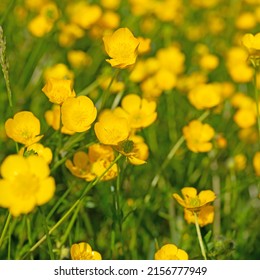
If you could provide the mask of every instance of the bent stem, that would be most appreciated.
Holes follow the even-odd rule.
[[[79,199],[74,202],[74,203],[67,211],[57,223],[52,227],[50,229],[47,234],[44,235],[35,245],[31,247],[27,253],[21,258],[24,259],[31,253],[36,249],[47,239],[47,235],[50,236],[54,230],[55,231],[67,218],[76,208],[84,199],[86,195],[102,178],[111,168],[122,156],[120,153],[116,158],[109,166],[100,176],[96,178],[96,180],[88,184],[86,188],[84,190]]]
[[[204,246],[202,237],[199,224],[198,221],[198,217],[196,212],[193,212],[193,214],[195,218],[195,224],[198,238],[199,242],[202,255],[205,261],[206,260],[207,260],[205,247]]]

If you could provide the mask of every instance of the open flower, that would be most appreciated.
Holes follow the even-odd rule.
[[[209,224],[213,223],[214,219],[214,206],[210,205],[208,205],[204,207],[197,213],[198,219],[198,223],[200,227],[203,227]],[[192,211],[191,211],[184,209],[184,217],[186,221],[190,224],[191,223],[195,224],[195,217]]]
[[[156,260],[188,260],[188,254],[183,250],[178,248],[176,245],[172,244],[167,244],[163,246],[155,253],[154,258]]]
[[[103,39],[104,44],[106,52],[112,58],[110,59],[105,60],[110,63],[112,67],[123,69],[134,64],[137,58],[139,41],[137,38],[135,38],[131,31],[127,28],[120,28],[113,33],[114,34],[104,36]]]
[[[72,260],[101,260],[102,258],[100,253],[96,251],[93,251],[91,247],[88,243],[84,242],[79,242],[81,243],[76,243],[72,245],[70,251]]]
[[[252,59],[250,60],[255,62],[258,61],[259,63],[260,59],[260,33],[258,33],[255,35],[248,33],[244,35],[242,39],[242,44],[247,50],[249,54],[249,58]]]
[[[63,104],[61,108],[62,116],[62,122],[65,127],[70,130],[76,132],[83,132],[89,130],[97,115],[97,110],[93,103],[91,99],[85,96],[80,96],[74,98],[72,97],[68,98]]]
[[[28,156],[34,154],[35,154],[45,159],[48,165],[49,164],[50,164],[52,160],[53,156],[52,151],[50,148],[46,147],[39,143],[34,143],[26,148],[24,147],[19,151],[19,155],[20,154],[24,156]]]
[[[204,206],[205,207],[216,199],[216,196],[214,192],[210,190],[206,190],[202,191],[198,194],[197,193],[197,189],[192,187],[185,187],[181,190],[183,197],[182,199],[177,193],[172,194],[174,195],[173,196],[181,206],[185,207],[184,208],[193,212],[197,212],[201,210]]]
[[[95,133],[98,139],[102,144],[114,146],[118,145],[121,142],[127,139],[128,139],[130,132],[130,128],[128,122],[126,118],[119,117],[114,114],[113,112],[109,111],[104,111],[100,116],[98,122],[96,122],[94,127]]]
[[[5,129],[7,136],[17,142],[26,145],[24,146],[28,146],[39,141],[43,136],[44,135],[39,135],[40,133],[40,121],[34,115],[34,114],[28,111],[22,111],[15,114],[13,119],[9,118],[5,123]]]
[[[210,125],[201,123],[199,120],[192,120],[188,125],[183,128],[183,134],[187,144],[187,146],[191,151],[196,153],[201,152],[207,152],[211,150],[213,145],[210,141],[213,137],[215,133],[213,128]]]
[[[49,78],[42,90],[49,99],[50,102],[60,105],[68,98],[70,97],[74,97],[76,95],[74,90],[72,88],[72,80],[63,79]]]
[[[0,206],[8,209],[13,216],[18,216],[21,214],[27,214],[33,210],[36,206],[45,204],[47,202],[53,197],[55,190],[55,182],[53,178],[49,176],[50,170],[46,160],[41,157],[32,155],[28,157],[24,157],[21,155],[9,155],[3,162],[1,166],[1,174],[4,179],[0,179]]]
[[[123,99],[120,107],[115,108],[114,113],[119,116],[123,117],[127,119],[131,128],[134,129],[142,128],[146,127],[150,125],[155,121],[157,117],[157,113],[155,112],[156,108],[156,102],[154,101],[149,101],[144,98],[142,98],[136,94],[127,94]]]

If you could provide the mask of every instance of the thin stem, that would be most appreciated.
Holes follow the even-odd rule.
[[[4,226],[0,239],[0,249],[1,247],[1,246],[4,240],[6,233],[8,229],[9,223],[10,225],[11,217],[12,217],[10,212],[9,212]]]
[[[193,212],[195,219],[195,224],[198,238],[199,242],[202,255],[205,261],[206,259],[207,261],[206,253],[202,237],[199,224],[198,221],[198,217],[196,212]]]

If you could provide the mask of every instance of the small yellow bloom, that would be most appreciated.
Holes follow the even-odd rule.
[[[53,22],[49,20],[44,16],[43,15],[39,15],[35,17],[28,23],[28,29],[31,33],[33,35],[37,37],[42,37],[51,31],[53,27]]]
[[[156,260],[188,260],[188,254],[183,250],[178,248],[176,245],[172,244],[167,244],[163,246],[155,253],[154,258]]]
[[[79,50],[72,50],[67,53],[69,63],[75,68],[82,68],[91,64],[92,59],[91,58],[86,52]]]
[[[95,251],[93,251],[91,247],[88,243],[84,242],[79,242],[81,243],[76,243],[72,245],[70,251],[72,260],[101,260],[102,258],[99,252]]]
[[[241,154],[238,154],[234,157],[235,169],[238,171],[244,170],[246,168],[247,160],[246,156],[245,155],[240,153]]]
[[[17,142],[26,145],[24,146],[28,146],[39,141],[43,136],[44,135],[39,135],[40,133],[40,122],[34,115],[34,114],[28,111],[23,111],[15,114],[13,119],[9,118],[5,123],[5,129],[7,136]]]
[[[256,112],[251,110],[253,109],[243,108],[238,110],[237,111],[234,116],[234,120],[237,125],[241,128],[248,128],[252,126],[256,123]]]
[[[181,206],[190,211],[194,212],[198,212],[204,207],[205,207],[216,199],[216,196],[214,192],[210,190],[204,190],[197,194],[197,189],[192,187],[185,187],[181,190],[183,197],[184,198],[181,197],[176,193],[173,194],[173,196]]]
[[[260,33],[258,33],[255,35],[248,33],[249,34],[245,34],[242,39],[242,44],[247,50],[249,54],[249,59],[250,57],[251,61],[255,61],[256,64],[257,60],[259,64],[260,56]]]
[[[110,180],[115,178],[118,174],[118,169],[117,164],[113,164],[110,168],[111,163],[112,162],[105,158],[101,158],[92,163],[91,170],[92,173],[95,174],[95,177],[101,177],[101,180],[104,181]],[[109,171],[108,169],[109,167]]]
[[[210,84],[201,84],[193,88],[188,94],[188,98],[190,102],[193,106],[199,110],[203,109],[212,108],[220,104],[222,100],[222,96],[221,87],[219,84],[215,84],[214,83]]]
[[[202,69],[209,71],[211,71],[215,69],[219,65],[219,61],[218,57],[212,54],[206,54],[202,56],[199,62],[200,65]]]
[[[68,67],[66,64],[60,63],[55,64],[55,65],[47,67],[44,71],[43,77],[46,84],[48,81],[48,80],[52,78],[60,80],[71,80],[73,85],[74,74]]]
[[[213,146],[211,142],[209,142],[214,136],[215,133],[213,128],[209,125],[208,124],[204,124],[198,120],[192,120],[188,125],[183,128],[183,134],[186,141],[187,146],[191,151],[196,153],[199,152],[207,152],[211,150]]]
[[[260,176],[260,152],[256,152],[253,158],[253,166],[256,176]]]
[[[107,35],[103,37],[104,46],[107,53],[107,54],[112,58],[110,59],[105,60],[110,63],[112,67],[123,69],[134,64],[136,60],[137,56],[139,41],[137,38],[135,38],[131,31],[127,28],[119,28],[119,29],[115,31],[112,35]]]
[[[68,129],[72,131],[79,132],[83,132],[89,130],[97,115],[97,110],[93,103],[91,99],[86,96],[81,96],[73,98],[73,97],[68,98],[63,104],[61,108],[62,116],[62,122],[64,126]]]
[[[210,205],[208,205],[204,207],[197,213],[199,226],[202,227],[203,227],[209,224],[213,223],[214,219],[214,207]],[[195,217],[192,211],[191,211],[184,209],[184,217],[186,221],[190,224],[191,223],[195,224]]]
[[[66,99],[70,97],[74,97],[76,95],[74,90],[72,88],[72,81],[70,80],[60,79],[50,78],[42,89],[42,90],[49,99],[49,101],[55,104],[61,105]]]
[[[120,117],[123,117],[127,119],[131,128],[134,129],[144,128],[149,126],[150,125],[155,121],[157,117],[156,108],[156,102],[154,101],[149,101],[144,98],[142,98],[136,94],[128,94],[123,98],[121,103],[121,107],[119,107],[115,108],[114,113]]]
[[[137,39],[139,40],[138,54],[142,55],[143,54],[149,53],[151,49],[151,39],[149,38],[138,37]]]
[[[257,22],[256,18],[254,14],[255,13],[249,12],[242,12],[237,18],[235,24],[238,29],[245,30],[250,30],[254,28],[256,26]]]
[[[49,176],[50,172],[49,167],[45,160],[41,157],[32,155],[28,157],[24,157],[21,155],[9,155],[3,162],[1,166],[1,174],[4,179],[0,179],[0,206],[8,209],[13,216],[18,216],[21,214],[27,214],[32,211],[36,206],[45,204],[47,202],[53,197],[55,190],[55,182],[53,178]]]
[[[35,154],[43,158],[44,158],[48,165],[49,164],[50,164],[52,160],[53,156],[52,151],[50,148],[46,147],[39,143],[35,143],[25,148],[23,147],[19,152],[19,154],[26,156],[26,155]]]
[[[130,130],[129,124],[126,118],[119,117],[109,111],[106,111],[100,116],[99,121],[95,123],[94,127],[95,133],[98,139],[102,144],[115,146],[119,144],[121,142],[129,138]]]

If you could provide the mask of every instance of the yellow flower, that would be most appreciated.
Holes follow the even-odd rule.
[[[87,154],[83,151],[79,151],[74,154],[73,158],[73,162],[70,160],[66,160],[65,164],[66,166],[74,176],[84,179],[87,181],[91,181],[100,176],[105,172],[110,165],[114,159],[114,152],[111,147],[99,144],[94,144],[89,147]],[[110,180],[116,177],[118,172],[118,169],[115,163],[101,178],[102,181]]]
[[[69,63],[75,68],[82,68],[91,64],[92,59],[91,58],[86,52],[79,50],[70,50],[67,55]]]
[[[202,69],[204,69],[210,71],[214,70],[219,64],[219,60],[217,56],[210,54],[206,54],[202,56],[199,62],[200,65]]]
[[[73,81],[74,77],[74,73],[70,70],[66,64],[60,63],[58,63],[54,65],[46,68],[43,76],[46,84],[48,81],[48,80],[52,78],[60,80],[69,80]],[[73,82],[72,83],[73,85]]]
[[[203,227],[209,224],[213,223],[214,219],[214,207],[210,205],[208,205],[204,207],[197,213],[199,226],[202,227]],[[192,211],[191,211],[184,209],[184,217],[186,221],[190,224],[191,223],[195,224],[195,217]]]
[[[148,147],[141,136],[133,135],[131,135],[128,139],[119,143],[115,148],[116,150],[125,156],[126,156],[130,163],[134,165],[141,165],[145,163],[149,155],[149,151]]]
[[[219,84],[215,84],[211,83],[213,84],[200,84],[189,91],[188,96],[188,98],[190,102],[193,106],[199,110],[203,109],[212,108],[218,105],[219,105],[222,100],[221,87]]]
[[[237,111],[234,116],[234,120],[237,125],[241,128],[248,128],[252,126],[256,123],[256,113],[251,109],[247,108],[243,108],[238,110]]]
[[[44,115],[46,121],[48,125],[52,127],[55,130],[59,130],[60,128],[60,123],[61,109],[60,105],[58,105],[54,104],[51,110],[47,110]],[[62,133],[71,135],[75,133],[75,131],[72,131],[68,129],[63,125],[61,129],[61,131]]]
[[[216,196],[214,192],[210,190],[204,190],[197,194],[197,189],[192,187],[185,187],[181,190],[183,197],[182,199],[177,193],[172,194],[174,195],[173,196],[182,207],[193,212],[198,212],[204,207],[205,207],[216,199]]]
[[[183,250],[178,248],[176,245],[172,244],[167,244],[163,246],[155,253],[154,258],[156,260],[188,260],[188,254]]]
[[[48,165],[49,164],[50,164],[52,160],[53,156],[52,151],[50,148],[46,147],[39,143],[35,143],[25,148],[20,149],[19,154],[26,156],[27,155],[35,154],[43,158],[44,158]]]
[[[246,156],[244,154],[240,153],[241,154],[238,154],[234,157],[235,169],[239,171],[244,170],[246,168],[247,160]]]
[[[256,25],[257,24],[257,20],[254,14],[255,13],[249,12],[244,12],[240,14],[236,20],[235,24],[238,29],[245,30],[249,30],[253,29]]]
[[[9,155],[3,162],[1,166],[1,174],[4,179],[0,179],[0,206],[8,209],[13,216],[18,216],[21,214],[27,214],[33,210],[36,206],[45,204],[47,202],[53,197],[55,190],[55,182],[53,178],[49,176],[50,172],[48,165],[42,157],[32,155],[26,158],[21,155]]]
[[[34,115],[34,114],[28,111],[23,111],[15,114],[13,119],[9,118],[5,123],[5,129],[7,136],[17,142],[26,145],[24,146],[28,146],[39,141],[43,136],[44,135],[39,135],[40,133],[40,122]]]
[[[151,49],[151,39],[149,38],[138,37],[137,39],[139,40],[138,54],[142,55],[143,54],[149,53]]]
[[[35,17],[28,23],[28,29],[32,34],[33,35],[37,37],[42,37],[51,31],[53,27],[53,22],[49,20],[44,16],[43,15],[39,15]]]
[[[49,99],[50,102],[60,105],[68,98],[70,97],[74,97],[76,95],[73,89],[72,88],[72,81],[70,80],[60,79],[50,78],[42,89],[42,90]]]
[[[142,98],[136,94],[127,94],[123,99],[121,103],[121,107],[119,107],[115,108],[114,113],[120,117],[126,118],[128,120],[129,124],[132,129],[136,129],[148,127],[150,125],[155,121],[157,117],[157,113],[155,112],[156,108],[156,102],[154,101],[149,101],[144,98]]]
[[[211,150],[212,148],[212,143],[208,142],[213,138],[215,132],[214,131],[214,130],[210,125],[201,123],[199,120],[192,120],[188,125],[183,128],[183,134],[186,141],[186,143],[188,147],[191,151],[196,153],[199,152],[207,152]]]
[[[252,60],[256,61],[257,60],[259,64],[260,54],[260,33],[258,33],[255,35],[248,33],[244,35],[242,39],[242,44],[247,50],[249,54],[249,58]]]
[[[139,39],[135,38],[131,31],[127,28],[118,28],[113,34],[104,36],[103,39],[104,44],[107,54],[112,58],[110,59],[105,60],[110,63],[112,67],[123,69],[134,64],[136,60],[137,56],[137,51],[139,43]]]
[[[260,152],[256,152],[253,158],[253,166],[256,176],[260,176]]]
[[[63,104],[61,108],[62,116],[62,122],[64,126],[68,129],[72,131],[79,132],[83,132],[89,130],[97,115],[97,110],[93,103],[91,99],[86,96],[81,96],[73,98],[73,97],[68,98]]]
[[[72,260],[101,260],[102,258],[99,252],[95,251],[93,251],[91,247],[88,243],[84,242],[79,242],[81,243],[76,243],[72,245],[70,251]]]
[[[106,111],[99,117],[99,121],[95,123],[94,127],[95,133],[98,139],[102,144],[115,146],[119,144],[121,142],[127,139],[128,139],[130,132],[130,128],[128,122],[126,118],[119,117],[109,111]]]

